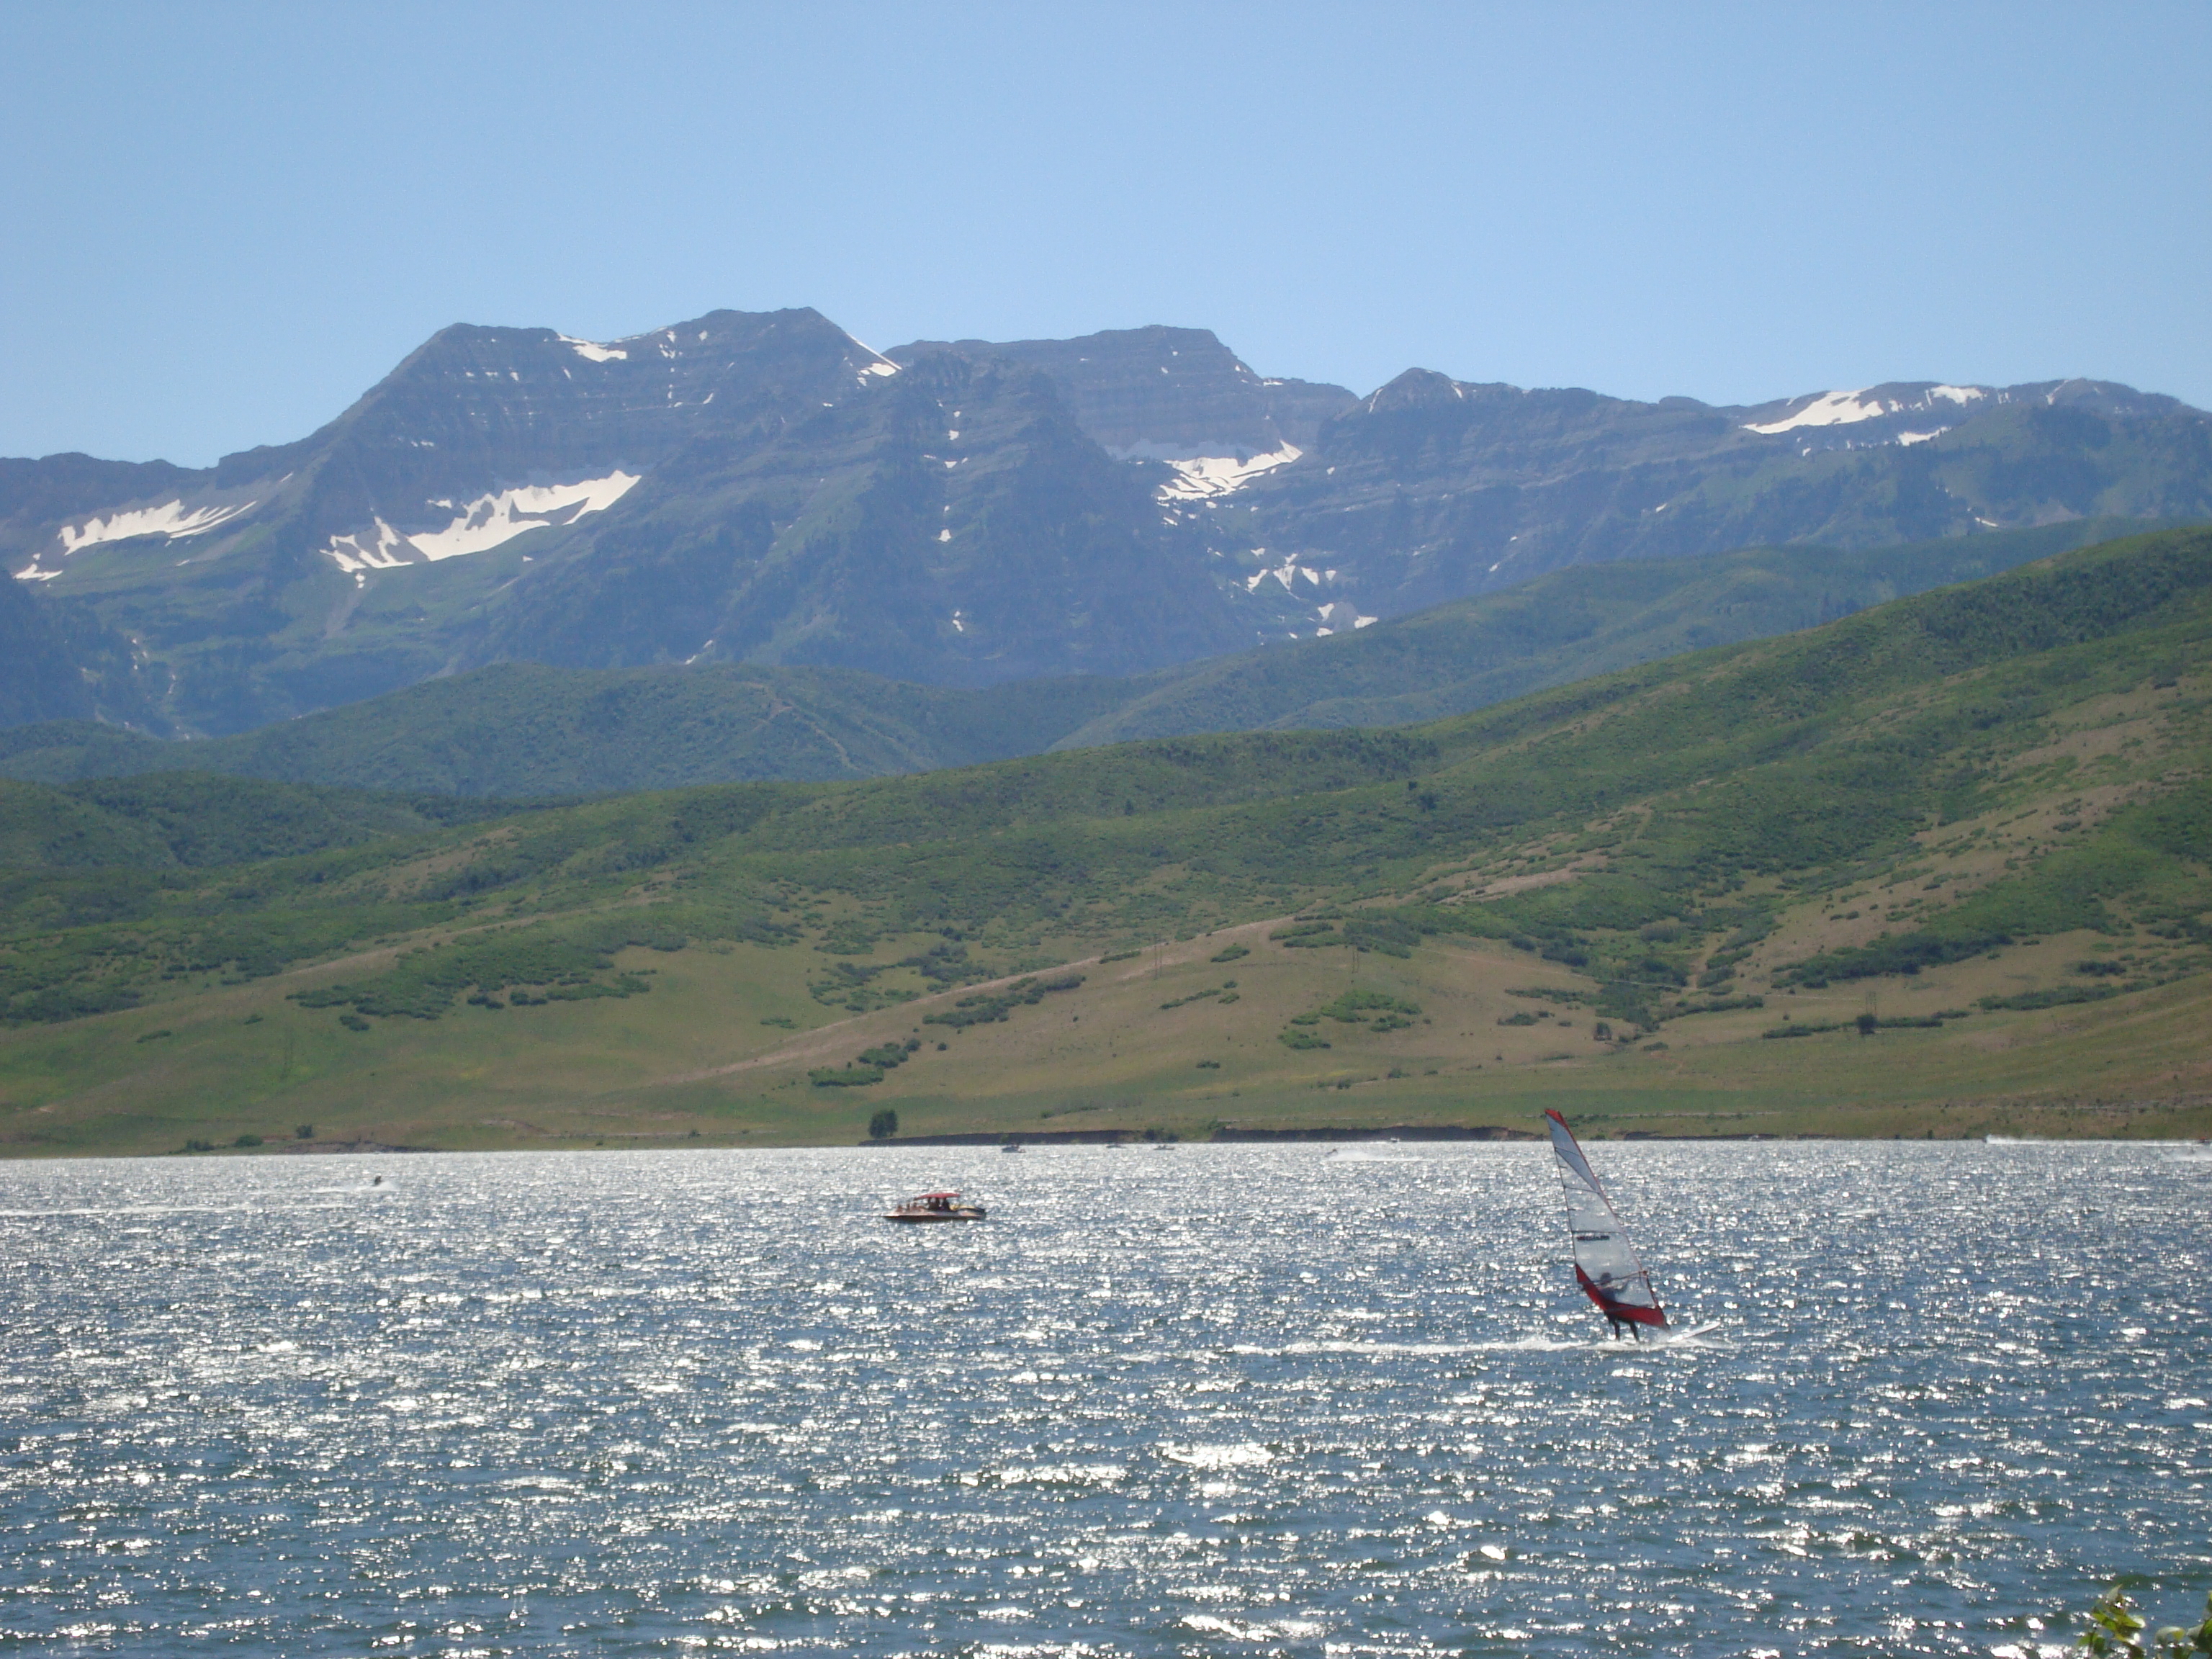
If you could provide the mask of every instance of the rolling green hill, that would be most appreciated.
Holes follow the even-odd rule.
[[[1860,612],[1801,634],[1691,653],[1412,728],[1176,737],[853,783],[758,783],[635,794],[459,823],[368,820],[423,805],[348,797],[222,865],[179,851],[192,781],[0,789],[14,870],[0,886],[0,1132],[16,1152],[169,1149],[283,1133],[303,1147],[849,1139],[886,1103],[908,1131],[1258,1127],[1329,1122],[1508,1123],[1563,1103],[1601,1133],[2135,1133],[2212,1129],[2212,1073],[2202,1042],[2212,980],[2212,532],[2140,536]]]
[[[1401,725],[1466,712],[1523,694],[1708,646],[1791,632],[1910,593],[1987,575],[2136,526],[2079,520],[2061,525],[1856,553],[1825,549],[1758,549],[1714,556],[1578,567],[1369,629],[1235,654],[1132,679],[1062,678],[970,690],[905,684],[852,671],[750,665],[578,672],[515,663],[454,676],[241,735],[188,744],[162,743],[91,721],[60,721],[0,731],[0,774],[48,783],[183,768],[323,785],[487,796],[582,794],[761,780],[827,781],[921,771],[1137,738],[1222,731]]]
[[[1207,731],[1399,725],[1472,711],[1516,696],[1707,647],[1792,633],[1891,599],[1996,574],[2068,550],[2151,527],[2120,520],[2074,520],[2064,524],[1854,552],[1828,548],[1757,548],[1717,555],[1572,567],[1496,593],[1455,601],[1358,631],[1214,660],[1164,675],[1058,741],[1060,748]]]

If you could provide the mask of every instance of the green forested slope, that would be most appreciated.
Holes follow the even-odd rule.
[[[1630,1063],[1733,1031],[1709,1056],[1716,1088],[1807,1049],[1760,1037],[1794,995],[1778,1036],[1833,1031],[1836,988],[1891,985],[1966,999],[1907,1021],[1932,1030],[1966,1015],[1954,1087],[2045,1097],[2130,1076],[2065,1046],[2019,1048],[2000,1024],[2078,1007],[2111,1015],[2205,984],[2212,944],[2205,783],[2212,740],[2212,532],[2139,537],[1856,614],[1802,635],[1698,652],[1411,729],[1181,737],[852,784],[749,784],[630,795],[466,823],[433,823],[428,803],[267,796],[251,837],[204,831],[249,801],[203,779],[0,791],[14,874],[0,884],[0,1093],[75,1126],[19,1123],[25,1147],[147,1143],[221,1101],[264,1097],[364,1119],[400,1090],[414,1136],[497,1141],[474,1102],[488,1089],[543,1111],[743,1113],[758,1133],[808,1135],[811,1071],[854,1056],[781,1033],[854,1016],[852,1049],[927,1029],[907,1001],[1157,941],[1237,927],[1245,957],[1193,992],[1224,1021],[1261,1016],[1249,1097],[1286,1103],[1369,1037],[1292,1024],[1258,987],[1314,996],[1371,970],[1425,974],[1455,997],[1499,963],[1607,1035],[1572,1053],[1513,1051],[1537,1013],[1391,1036],[1434,1045],[1390,1076],[1459,1078],[1458,1090],[1547,1086],[1559,1067],[1642,1089]],[[1182,1099],[1197,1039],[1139,1030],[1152,1004],[1086,1000],[1132,968],[1048,1001],[1103,1049],[1006,1048],[1060,1015],[994,1003],[872,1086],[956,1127],[988,1098],[1036,1103],[1088,1077],[1125,1076],[1130,1101]],[[199,1045],[146,1051],[75,1037],[112,1028],[184,1037]],[[246,1011],[295,1035],[277,1070]],[[1892,1062],[1884,1087],[1938,1087]]]
[[[1905,594],[1992,574],[2093,540],[2098,524],[2081,521],[1857,554],[1820,549],[1754,550],[1716,556],[1573,568],[1498,594],[1462,601],[1356,632],[1265,648],[1133,679],[1068,678],[967,690],[908,684],[852,671],[759,666],[576,671],[515,663],[456,676],[240,735],[192,744],[164,744],[85,720],[0,729],[0,774],[46,782],[185,768],[325,785],[488,796],[586,794],[754,780],[824,781],[915,772],[1140,738],[1226,731],[1399,725],[1437,718],[1701,647],[1789,633]]]
[[[1025,684],[1019,695],[910,684],[847,670],[743,666],[588,671],[515,662],[447,678],[240,735],[194,743],[162,743],[92,722],[52,722],[0,732],[0,773],[46,782],[185,768],[329,785],[483,796],[581,794],[764,779],[829,780],[922,770],[1034,752],[1128,695],[1122,682],[1083,678]]]
[[[462,798],[386,794],[180,772],[92,781],[63,787],[0,783],[0,869],[30,870],[223,866],[389,840],[533,810],[528,803],[488,803]]]
[[[1144,690],[1059,741],[1061,747],[1202,731],[1407,724],[1469,711],[1525,694],[1711,646],[1790,633],[1910,594],[1993,574],[2021,564],[2146,527],[2114,520],[2075,522],[1851,553],[1829,548],[1756,548],[1722,555],[1569,567],[1500,593],[1455,601],[1363,630],[1193,665]]]

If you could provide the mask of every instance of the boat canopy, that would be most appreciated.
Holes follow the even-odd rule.
[[[931,1192],[918,1196],[921,1200],[946,1199],[956,1199],[961,1195],[957,1191]]]
[[[1656,1299],[1647,1269],[1635,1254],[1625,1228],[1563,1116],[1556,1110],[1546,1112],[1566,1205],[1577,1279],[1582,1289],[1608,1318],[1660,1328],[1667,1324],[1666,1314]]]

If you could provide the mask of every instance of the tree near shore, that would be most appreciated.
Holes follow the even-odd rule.
[[[2147,1646],[2142,1635],[2148,1626],[2123,1589],[2116,1584],[2101,1597],[2087,1616],[2087,1627],[2074,1650],[2104,1659],[2196,1659],[2199,1656],[2212,1656],[2212,1594],[2207,1596],[2205,1620],[2193,1629],[2164,1626],[2153,1633]]]

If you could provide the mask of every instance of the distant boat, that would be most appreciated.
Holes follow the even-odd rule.
[[[1022,1144],[1015,1140],[1010,1139],[1001,1144],[999,1150],[1002,1154],[1023,1152],[1024,1149]]]
[[[904,1201],[888,1212],[884,1218],[891,1222],[913,1224],[981,1220],[988,1213],[981,1206],[961,1204],[958,1192],[941,1192],[923,1194]]]
[[[1625,1228],[1563,1116],[1556,1110],[1545,1112],[1565,1197],[1577,1283],[1607,1318],[1615,1338],[1625,1326],[1633,1337],[1643,1326],[1663,1328],[1669,1323],[1651,1285],[1650,1274],[1635,1252]]]

